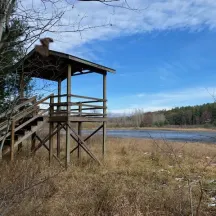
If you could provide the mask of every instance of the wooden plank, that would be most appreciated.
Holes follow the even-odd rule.
[[[107,118],[99,117],[76,117],[70,116],[69,119],[70,122],[81,122],[79,121],[84,122],[102,122],[107,121]]]
[[[54,124],[55,123],[51,122],[49,124],[49,164],[53,163],[52,162],[53,156],[53,134],[52,136],[54,129]],[[50,118],[53,112],[53,107],[50,107]],[[50,97],[50,103],[53,103],[54,102],[54,98],[52,97]]]
[[[60,158],[60,129],[57,133],[57,157]],[[61,103],[61,96],[60,98],[61,92],[61,79],[59,79],[58,82],[58,103]],[[60,107],[57,108],[58,112],[60,111]],[[60,126],[58,123],[58,128],[59,130]]]
[[[107,115],[107,107],[106,109],[107,105],[107,83],[106,81],[107,73],[104,73],[103,76],[103,100],[104,98],[103,107],[104,107],[103,112],[103,116],[106,117]],[[104,121],[103,124],[103,138],[102,149],[102,153],[103,157],[105,157],[106,147],[106,121]]]
[[[61,97],[65,97],[69,95],[66,94],[59,94],[61,95],[56,95],[50,96],[55,98],[58,97],[56,98]]]
[[[43,146],[43,144],[44,144],[49,140],[50,136],[50,134],[48,134],[43,140],[43,142],[42,142],[32,151],[35,152]],[[61,129],[57,129],[57,126],[54,128],[52,136],[53,136],[59,131],[57,130],[61,130],[65,124],[62,124],[64,125],[59,128]]]
[[[78,122],[78,134],[81,138],[82,136],[82,122]],[[78,155],[77,154],[78,158],[81,158],[81,148],[79,144],[80,140],[79,139],[77,145],[78,143],[78,149],[77,153]],[[79,111],[81,117],[82,114],[82,103],[80,103],[79,106]]]
[[[68,117],[66,115],[64,116],[53,116],[49,118],[49,122],[63,122],[67,121]]]
[[[103,99],[101,99],[99,100],[86,101],[81,101],[79,102],[83,104],[88,103],[99,103],[103,102]]]
[[[94,155],[86,145],[86,144],[83,140],[74,130],[71,124],[69,122],[68,125],[72,133],[71,132],[72,137],[75,141],[79,143],[79,144],[85,151],[90,157],[96,161],[101,165],[101,163]]]
[[[20,104],[15,106],[15,107],[12,108],[14,109],[10,109],[1,114],[0,117],[1,118],[5,117],[6,115],[11,113],[11,111],[13,111],[17,110],[31,102],[35,100],[36,98],[36,96],[33,97],[24,102]],[[4,124],[6,122],[7,125],[7,121],[4,122],[0,124],[0,125]]]
[[[44,110],[42,113],[42,114],[38,115],[37,115],[33,117],[27,121],[26,121],[22,124],[18,126],[15,130],[15,132],[16,132],[24,127],[28,124],[33,121],[39,117],[42,117],[42,115],[44,113],[49,110],[47,109],[48,110]]]
[[[73,76],[76,76],[83,75],[91,73],[94,73],[91,71],[87,71],[89,72],[84,72],[76,74],[71,75]]]
[[[66,168],[67,168],[70,162],[70,152],[71,140],[70,133],[69,122],[67,122],[66,129],[66,157],[65,164]],[[69,63],[68,67],[67,82],[67,102],[70,103],[71,101],[71,95],[70,97],[71,93],[71,66]],[[68,116],[71,108],[70,106],[69,106],[67,106],[67,110],[68,114]]]
[[[103,126],[102,124],[101,126],[94,131],[83,140],[86,141],[99,131]]]
[[[52,136],[54,128],[54,123],[51,122],[49,125],[49,164],[53,163],[52,162],[53,156],[53,134]]]
[[[64,167],[60,160],[59,159],[54,153],[53,156],[58,162],[59,162],[62,167]],[[49,152],[49,149],[45,143],[43,143],[43,145],[48,152]],[[40,137],[36,135],[36,138],[42,143],[43,142],[41,138]]]
[[[103,99],[99,98],[97,98],[85,96],[78,95],[70,94],[71,97],[80,98],[92,100],[95,100],[99,102],[99,101],[102,102],[103,102]]]
[[[14,145],[15,145],[15,147],[19,144],[25,140],[40,128],[46,123],[48,122],[45,120],[44,119],[43,123],[38,126],[34,126],[36,127],[33,129],[21,138],[16,141]]]
[[[103,116],[103,113],[94,113],[80,112],[71,112],[71,114],[75,114],[81,116],[89,116],[87,115],[92,116]]]
[[[13,118],[17,121],[22,118],[34,111],[35,111],[36,108],[37,110],[37,106],[43,102],[51,97],[51,95],[54,95],[52,94],[48,96],[35,103],[34,105],[26,109],[13,117]]]
[[[35,146],[36,142],[36,132],[32,134],[31,137],[31,152],[34,148],[35,149],[36,144]]]

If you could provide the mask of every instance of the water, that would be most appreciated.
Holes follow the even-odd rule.
[[[144,138],[163,139],[175,141],[194,142],[199,142],[216,143],[216,130],[215,132],[205,131],[181,131],[161,130],[124,130],[117,129],[113,130],[107,130],[107,134],[108,136],[126,138]]]

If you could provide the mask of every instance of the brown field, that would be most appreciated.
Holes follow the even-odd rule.
[[[25,150],[17,156],[16,161],[12,164],[5,161],[0,166],[1,175],[0,182],[0,215],[20,216],[35,215],[69,216],[76,215],[85,215],[89,216],[100,215],[120,216],[143,215],[149,216],[212,215],[216,215],[216,207],[214,207],[214,198],[216,195],[216,146],[207,144],[189,143],[174,143],[163,141],[159,141],[138,139],[108,138],[107,145],[107,154],[102,166],[98,166],[95,162],[90,159],[83,153],[82,161],[77,161],[75,153],[71,158],[73,162],[68,170],[63,169],[56,160],[49,168],[48,164],[48,154],[45,150],[41,149],[34,157],[28,156]],[[100,138],[95,138],[88,143],[93,152],[101,159],[101,152]]]

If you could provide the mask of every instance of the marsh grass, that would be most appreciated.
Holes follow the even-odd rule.
[[[1,176],[0,181],[0,215],[51,215],[55,216],[62,215],[66,215],[70,216],[75,215],[120,215],[137,215],[160,216],[183,215],[215,215],[216,210],[215,207],[208,207],[212,197],[216,196],[216,166],[214,166],[216,159],[216,146],[207,144],[170,142],[163,140],[159,141],[139,139],[109,138],[107,141],[107,154],[102,166],[99,166],[86,155],[82,151],[82,161],[77,161],[75,152],[71,157],[72,164],[68,170],[63,169],[56,161],[49,168],[47,151],[42,149],[33,157],[27,154],[24,149],[17,157],[14,164],[4,162],[0,167]],[[91,149],[101,160],[101,138],[97,137],[88,142]],[[62,156],[65,150],[62,149]]]

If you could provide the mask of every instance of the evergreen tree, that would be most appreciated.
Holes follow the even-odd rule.
[[[17,70],[14,67],[15,63],[20,60],[24,56],[25,52],[25,39],[24,41],[26,29],[29,26],[24,21],[18,18],[13,15],[16,8],[16,1],[12,1],[11,10],[7,13],[8,22],[3,30],[1,41],[0,52],[0,112],[4,111],[8,106],[11,100],[13,100],[17,97],[19,82],[19,74],[13,73]],[[29,78],[25,83],[27,89],[30,82]]]

